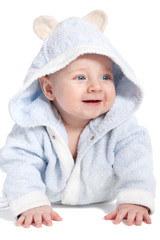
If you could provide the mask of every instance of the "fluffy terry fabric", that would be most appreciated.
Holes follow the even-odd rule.
[[[47,37],[39,53],[32,63],[21,90],[11,99],[9,107],[11,116],[16,123],[7,139],[6,144],[0,151],[0,165],[2,169],[7,175],[4,185],[4,193],[15,216],[31,208],[46,205],[50,205],[50,202],[55,202],[59,201],[63,204],[69,204],[74,205],[87,204],[117,199],[117,204],[126,203],[130,203],[143,205],[149,208],[152,213],[154,210],[154,205],[155,181],[153,176],[152,155],[150,140],[147,132],[143,127],[139,126],[133,114],[138,108],[142,99],[142,92],[132,71],[116,50],[112,46],[104,35],[90,23],[80,18],[69,18],[58,25],[54,31]],[[68,64],[79,56],[86,53],[92,53],[105,55],[111,58],[114,63],[114,79],[116,87],[116,99],[110,111],[89,122],[83,131],[79,139],[77,159],[75,163],[68,147],[68,140],[66,131],[60,116],[55,107],[43,94],[39,85],[38,78],[48,74],[53,73],[63,68]]]

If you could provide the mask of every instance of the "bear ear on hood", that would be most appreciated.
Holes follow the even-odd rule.
[[[48,35],[49,37],[49,35],[57,26],[59,24],[54,17],[50,16],[41,16],[39,17],[34,20],[33,27],[34,31],[39,38],[43,40],[45,40]]]
[[[39,38],[43,40],[44,40],[48,37],[51,32],[53,32],[58,25],[59,24],[54,17],[50,16],[40,16],[34,20],[33,27],[34,31]],[[99,10],[95,10],[84,17],[82,18],[86,21],[92,24],[102,32],[104,31],[106,26],[108,22],[108,18],[106,14],[103,11]]]
[[[106,13],[100,10],[95,10],[84,17],[82,18],[86,21],[94,25],[99,30],[103,33],[107,25],[108,21],[108,17],[107,17]]]

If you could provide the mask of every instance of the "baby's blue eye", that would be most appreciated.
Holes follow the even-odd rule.
[[[84,76],[78,76],[77,79],[80,80],[84,80],[85,79]]]
[[[104,80],[108,80],[110,78],[106,75],[105,75],[101,78]]]

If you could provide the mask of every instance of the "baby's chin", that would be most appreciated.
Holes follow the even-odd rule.
[[[108,111],[107,112],[103,112],[99,114],[95,115],[91,118],[89,119],[92,120],[101,116],[105,115]]]

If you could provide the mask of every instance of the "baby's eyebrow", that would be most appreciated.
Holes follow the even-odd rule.
[[[68,69],[67,74],[72,74],[78,72],[87,72],[87,68],[78,68],[73,70],[69,70]],[[109,74],[113,74],[113,72],[112,68],[105,68],[104,71],[101,71],[105,74],[108,73]]]
[[[108,72],[106,73],[113,74],[113,69],[109,68],[105,70]]]
[[[77,72],[84,72],[88,70],[85,68],[78,68],[76,69],[67,71],[67,74],[69,74]]]

